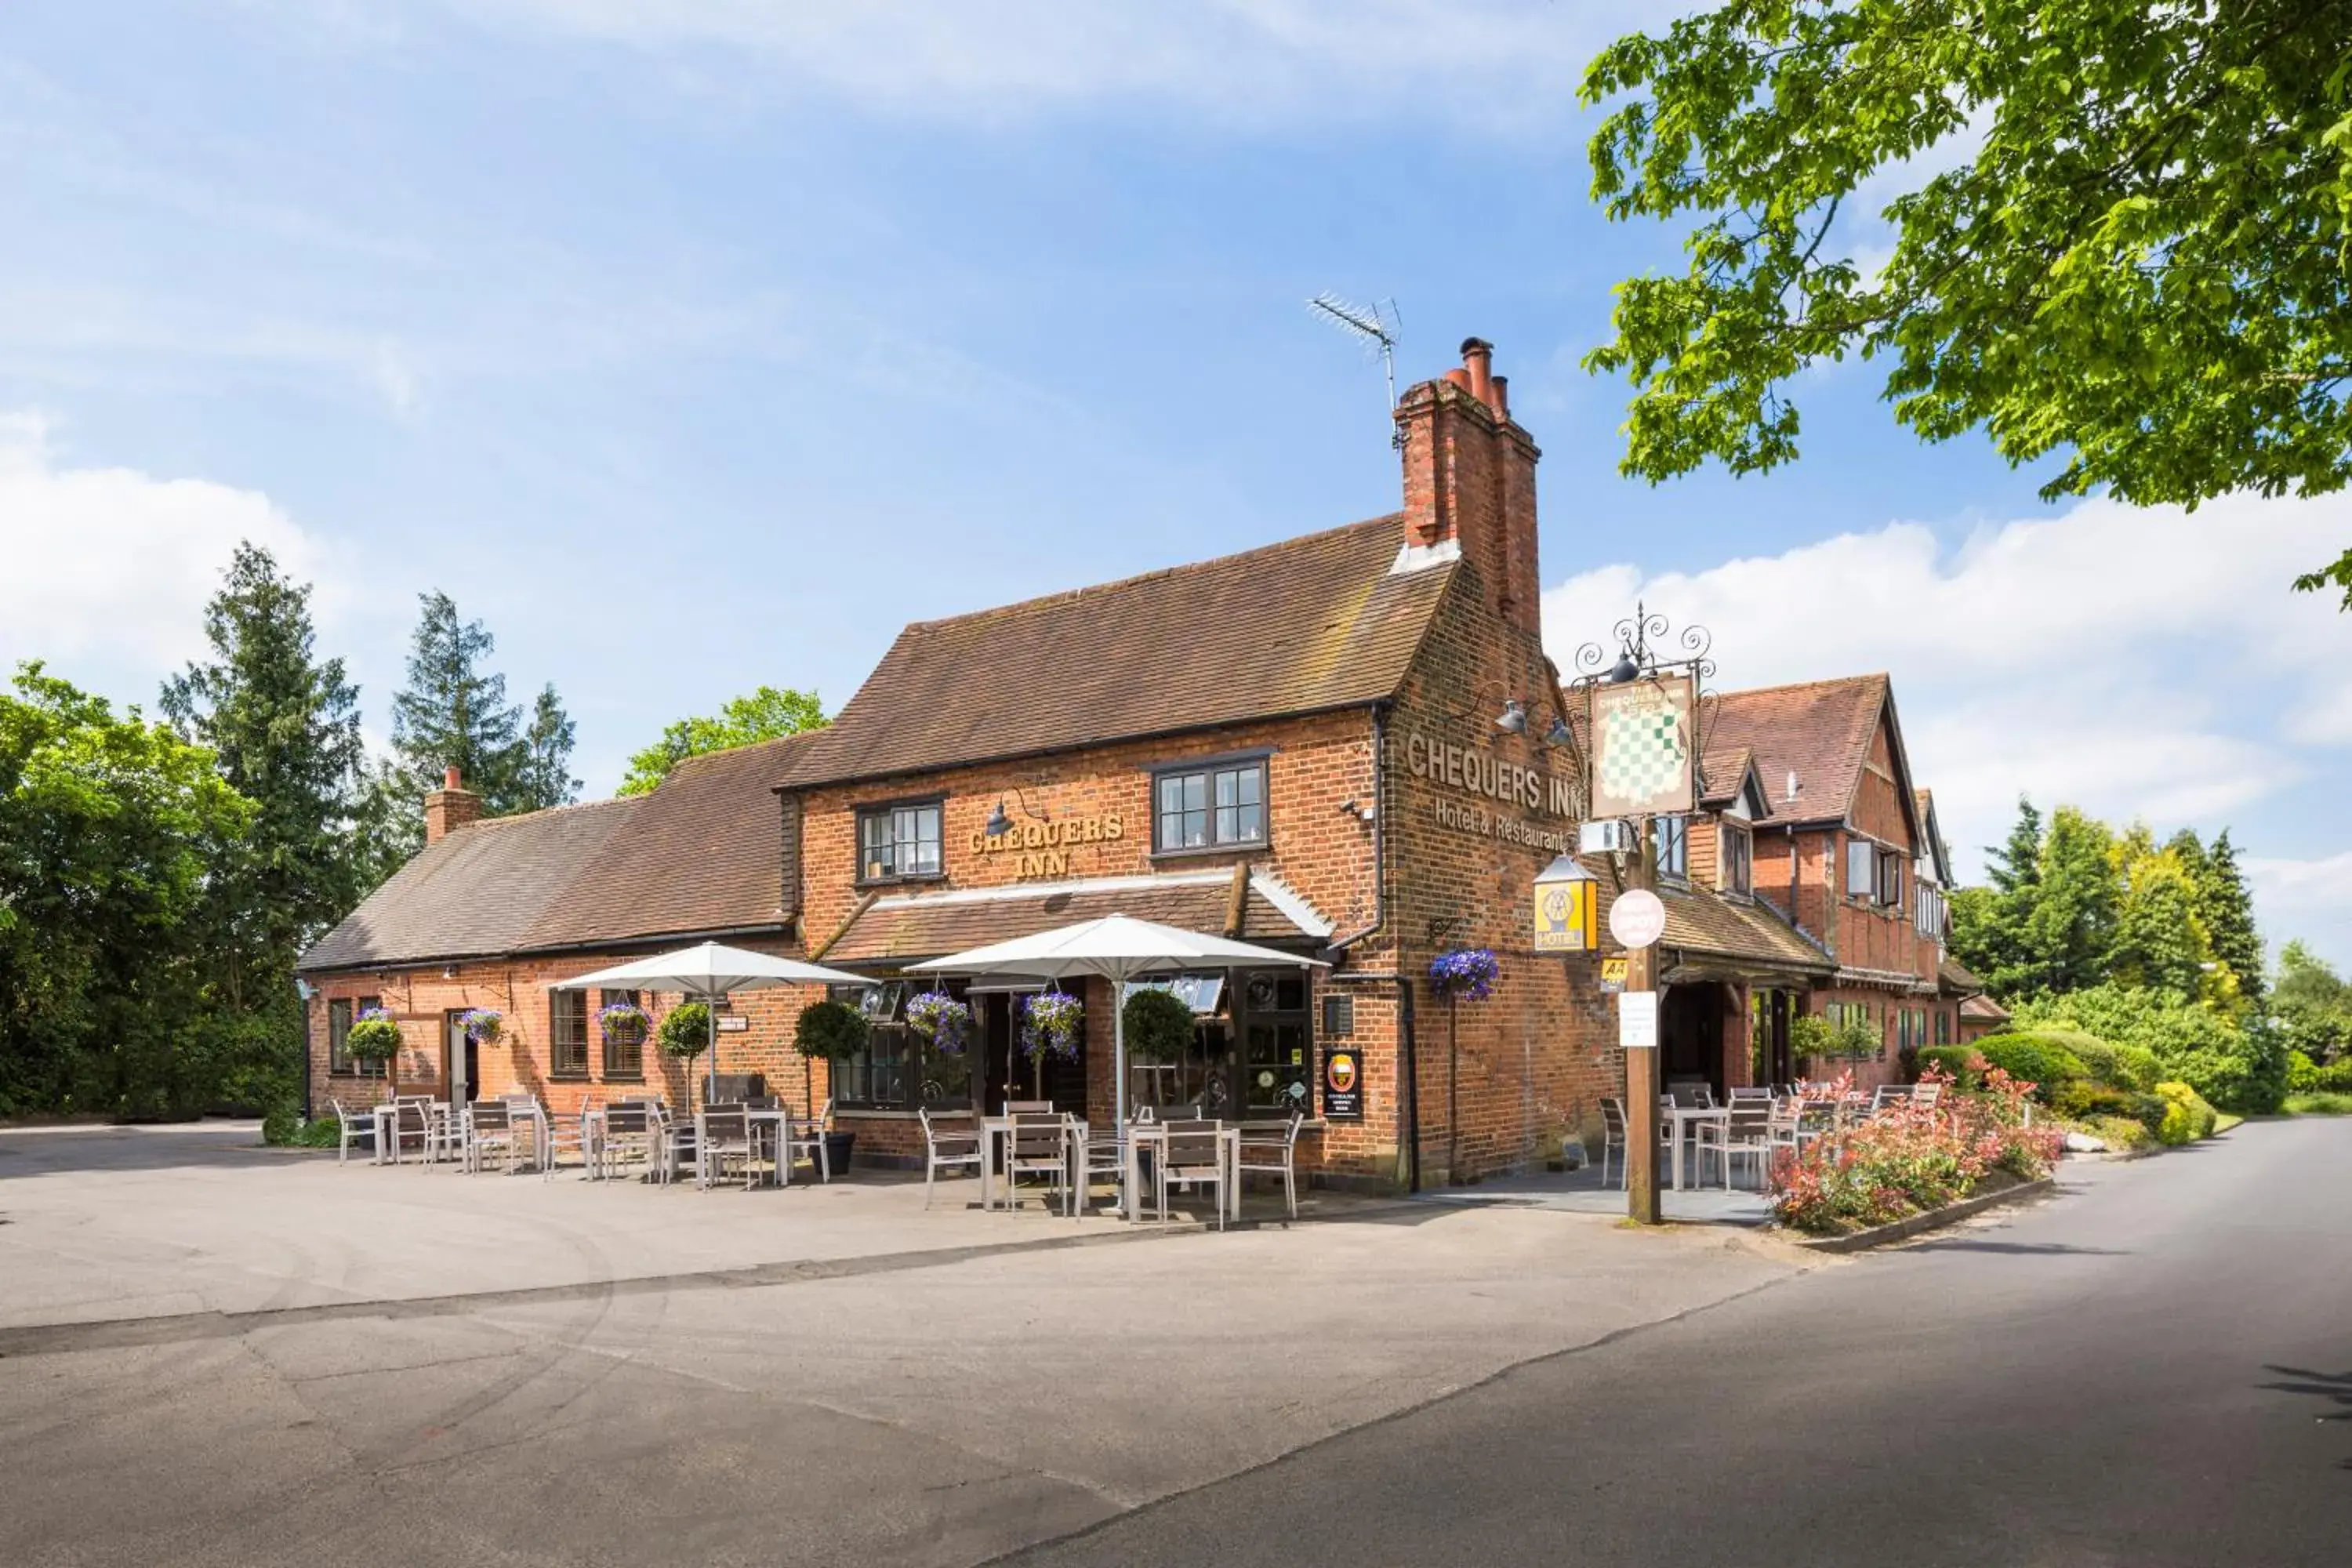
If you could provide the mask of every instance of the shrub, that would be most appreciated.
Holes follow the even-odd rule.
[[[2077,1121],[2118,1118],[2129,1120],[2144,1128],[2151,1136],[2160,1127],[2168,1102],[2159,1095],[2114,1088],[2084,1080],[2071,1080],[2052,1102],[2052,1109],[2063,1117]]]
[[[2072,1080],[2088,1080],[2089,1071],[2082,1060],[2063,1046],[2032,1032],[1990,1036],[1978,1042],[1978,1049],[1988,1064],[2031,1086],[2035,1098],[2051,1104]]]
[[[2352,1094],[2352,1058],[2347,1058],[2318,1068],[2315,1077],[2313,1091],[2322,1094],[2337,1093]]]
[[[2105,1142],[2110,1150],[2129,1152],[2147,1148],[2158,1142],[2150,1130],[2137,1120],[2119,1115],[2093,1115],[2084,1121],[2084,1129]]]
[[[2289,1095],[2311,1093],[2317,1089],[2318,1066],[2309,1056],[2298,1049],[2289,1049],[2286,1054],[2285,1086]]]
[[[286,1102],[269,1111],[264,1118],[262,1131],[265,1143],[280,1147],[338,1148],[341,1142],[341,1124],[333,1116],[304,1121],[298,1106]]]
[[[2352,1094],[2337,1092],[2322,1091],[2290,1096],[2283,1107],[2288,1113],[2302,1115],[2352,1115]]]
[[[1918,1053],[1922,1074],[1939,1072],[1950,1078],[1962,1089],[1972,1088],[1980,1081],[1987,1063],[1975,1045],[1927,1047]]]
[[[1815,1233],[1833,1233],[1884,1224],[1965,1197],[1987,1173],[1999,1169],[2028,1181],[2045,1175],[2062,1151],[2063,1132],[2049,1124],[2025,1125],[2026,1086],[1997,1068],[1989,1068],[1981,1092],[1950,1093],[1935,1108],[1908,1102],[1891,1107],[1842,1136],[1819,1140],[1799,1153],[1783,1151],[1772,1164],[1772,1209],[1782,1224]],[[1927,1081],[1948,1082],[1939,1071],[1929,1068]]]
[[[379,1007],[363,1010],[347,1031],[345,1038],[347,1051],[354,1060],[372,1065],[383,1062],[396,1054],[402,1047],[402,1037],[398,1025],[390,1013]]]
[[[2166,1102],[2165,1111],[2157,1131],[2158,1140],[2169,1147],[2184,1144],[2212,1135],[2217,1113],[2189,1083],[2169,1080],[2158,1086],[2157,1092]]]
[[[1819,1015],[1802,1015],[1791,1021],[1790,1049],[1794,1058],[1826,1061],[1843,1060],[1875,1060],[1881,1056],[1885,1043],[1877,1028],[1857,1018],[1837,1025]]]
[[[294,1144],[299,1133],[302,1121],[299,1107],[289,1103],[275,1107],[265,1115],[262,1127],[262,1137],[266,1144],[282,1146]]]
[[[2101,1085],[2128,1090],[2151,1091],[2163,1074],[2155,1053],[2144,1047],[2111,1041],[2080,1031],[2044,1028],[2032,1031],[2035,1037],[2059,1045],[2081,1061],[2093,1080]]]
[[[2276,1030],[2243,1030],[2231,1019],[2203,1005],[2157,991],[2110,983],[2059,995],[2026,999],[2016,1005],[2017,1019],[2024,1027],[2081,1029],[2105,1040],[2133,1045],[2153,1052],[2168,1078],[2190,1084],[2214,1106],[2242,1114],[2274,1110],[2285,1092],[2285,1053]]]
[[[1191,1007],[1169,991],[1154,988],[1136,990],[1124,1003],[1121,1021],[1125,1045],[1130,1059],[1144,1062],[1177,1061],[1194,1038],[1195,1022]]]

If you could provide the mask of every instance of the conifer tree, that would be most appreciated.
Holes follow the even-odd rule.
[[[394,698],[393,749],[413,800],[437,785],[446,767],[456,766],[467,787],[483,795],[486,812],[499,816],[518,808],[524,759],[521,711],[507,701],[505,676],[482,667],[495,649],[495,640],[479,621],[462,621],[451,597],[436,590],[420,595],[421,612],[407,662],[407,686]]]
[[[2236,975],[2241,994],[2250,1005],[2260,1006],[2265,995],[2263,949],[2253,914],[2251,892],[2241,870],[2228,828],[2218,834],[2197,873],[2199,911],[2210,936],[2213,955]]]
[[[546,685],[536,699],[530,722],[523,734],[515,810],[542,809],[576,801],[582,781],[569,774],[570,758],[574,746],[575,725],[564,711],[552,683]]]

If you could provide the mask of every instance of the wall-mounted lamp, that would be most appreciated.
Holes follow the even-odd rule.
[[[1001,798],[984,824],[983,833],[989,837],[1001,837],[1011,831],[1013,825],[1005,809],[1003,802]]]
[[[1377,816],[1376,807],[1367,807],[1352,797],[1340,804],[1339,811],[1355,818],[1362,825],[1370,826]]]
[[[1502,712],[1495,721],[1495,728],[1509,734],[1522,734],[1526,731],[1528,718],[1526,705],[1521,700],[1507,699]]]

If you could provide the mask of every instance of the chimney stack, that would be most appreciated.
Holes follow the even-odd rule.
[[[445,767],[444,788],[426,794],[424,803],[425,844],[430,847],[453,830],[479,820],[483,815],[482,796],[463,787],[460,771],[455,764]]]
[[[1534,473],[1539,452],[1527,433],[1509,419],[1507,379],[1492,374],[1493,346],[1475,336],[1462,342],[1462,364],[1406,391],[1394,414],[1402,437],[1407,554],[1399,558],[1402,568],[1449,546],[1475,571],[1489,604],[1506,625],[1539,646],[1540,616]]]

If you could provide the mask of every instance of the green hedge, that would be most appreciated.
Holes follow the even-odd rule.
[[[1972,1087],[1979,1076],[1972,1064],[1978,1061],[1980,1054],[1975,1045],[1926,1047],[1917,1053],[1921,1071],[1931,1066],[1939,1067],[1952,1077],[1960,1088]]]
[[[2181,1145],[2212,1135],[2217,1117],[2214,1109],[2187,1082],[2168,1081],[2158,1085],[2157,1092],[2167,1103],[2157,1134],[2159,1142],[2168,1145]]]
[[[2035,1084],[2034,1098],[2046,1104],[2053,1103],[2073,1080],[2088,1081],[2092,1075],[2083,1060],[2056,1038],[2035,1033],[2012,1033],[1990,1036],[1977,1042],[1976,1048],[1990,1066],[2000,1068],[2012,1078]]]
[[[2323,1094],[2335,1093],[2352,1093],[2352,1056],[2318,1067],[2315,1070],[2310,1091]]]

